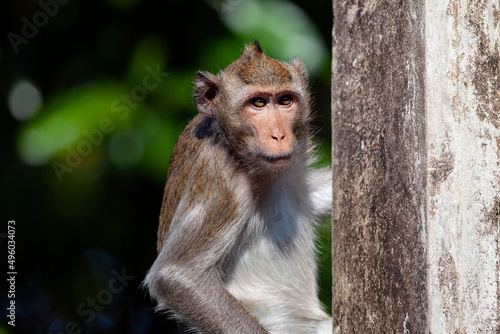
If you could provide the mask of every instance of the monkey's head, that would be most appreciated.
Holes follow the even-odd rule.
[[[240,58],[233,62],[217,75],[199,71],[195,76],[194,98],[198,111],[206,117],[215,118],[217,123],[230,150],[242,167],[252,174],[277,173],[288,169],[296,158],[304,155],[296,153],[306,151],[309,139],[310,100],[307,73],[299,58],[290,63],[282,62],[267,56],[258,43],[254,42],[246,46]]]

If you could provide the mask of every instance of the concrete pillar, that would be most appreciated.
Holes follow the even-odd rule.
[[[333,254],[333,313],[335,333],[470,333],[500,333],[500,1],[430,0],[386,1],[333,1],[332,126],[333,140],[334,195],[332,224]]]

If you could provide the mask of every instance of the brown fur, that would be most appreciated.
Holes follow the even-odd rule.
[[[285,85],[290,83],[292,79],[290,72],[284,64],[279,61],[269,57],[265,54],[257,43],[252,43],[245,48],[240,58],[227,67],[225,71],[230,72],[234,71],[245,84],[262,86],[271,85]]]
[[[229,223],[236,214],[236,205],[232,191],[227,186],[230,182],[231,175],[234,171],[232,159],[224,148],[220,146],[220,142],[210,128],[212,121],[198,114],[182,132],[172,153],[163,202],[160,215],[160,222],[158,232],[158,251],[160,251],[166,238],[172,220],[183,194],[189,189],[186,207],[192,207],[209,197],[213,208],[226,207],[221,216],[218,211],[208,211],[207,226],[211,229],[204,228],[196,238],[200,238],[194,242],[203,244],[210,236],[210,232],[215,232],[221,230],[222,224]],[[213,174],[213,170],[223,170],[227,173]],[[184,237],[193,238],[194,233]],[[213,217],[216,213],[219,216]]]

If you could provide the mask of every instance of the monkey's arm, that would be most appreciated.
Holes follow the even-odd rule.
[[[238,238],[238,234],[241,228],[233,218],[235,214],[228,197],[221,195],[214,197],[212,192],[211,198],[204,197],[204,201],[183,198],[180,202],[161,252],[158,256],[146,279],[146,283],[152,295],[158,302],[159,307],[172,310],[183,321],[202,333],[232,333],[268,333],[255,317],[247,311],[241,303],[225,289],[219,273],[218,266],[227,252]],[[209,193],[211,188],[207,187]]]
[[[158,301],[160,307],[172,309],[179,317],[183,321],[198,332],[213,334],[219,333],[223,334],[246,333],[268,333],[261,325],[256,318],[252,315],[231,295],[224,288],[217,272],[213,267],[201,272],[196,272],[196,265],[178,267],[172,264],[164,264],[162,268],[157,270],[154,266],[148,277],[148,285],[152,293]],[[168,259],[161,258],[159,263]]]
[[[328,167],[325,167],[320,169],[312,169],[309,174],[308,181],[311,192],[311,203],[313,214],[320,217],[326,216],[331,214],[332,204],[332,169]]]

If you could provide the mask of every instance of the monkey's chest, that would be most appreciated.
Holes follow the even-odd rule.
[[[262,235],[243,251],[237,260],[232,274],[226,285],[228,291],[238,299],[254,314],[260,318],[272,310],[275,314],[277,309],[282,309],[283,313],[292,314],[296,312],[300,314],[300,303],[316,295],[316,279],[315,275],[316,267],[312,232],[298,225],[290,227],[288,231],[267,231],[267,234]],[[297,310],[293,310],[296,306]]]

